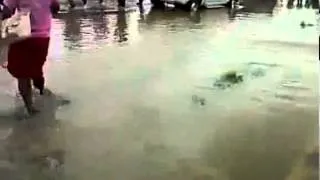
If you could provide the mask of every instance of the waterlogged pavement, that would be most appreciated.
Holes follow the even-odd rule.
[[[73,14],[66,14],[54,20],[49,59],[46,65],[47,86],[55,93],[44,97],[36,96],[36,105],[42,110],[39,115],[25,120],[20,116],[22,104],[20,99],[16,96],[14,80],[3,70],[0,71],[0,120],[0,175],[6,179],[41,180],[49,179],[84,180],[90,179],[95,180],[208,180],[309,180],[318,179],[318,49],[319,17],[313,9],[287,9],[287,2],[276,2],[271,7],[265,5],[256,9],[252,7],[230,12],[223,8],[203,11],[192,16],[179,10],[175,11],[148,10],[148,5],[143,13],[137,12],[105,15],[99,14],[82,16]],[[243,78],[241,82],[223,87],[215,86],[215,82],[228,71],[233,71]],[[313,25],[304,28],[300,26],[301,20]],[[63,105],[63,99],[71,100],[71,104]]]

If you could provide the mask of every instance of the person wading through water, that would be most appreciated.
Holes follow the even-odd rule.
[[[31,36],[23,40],[15,42],[9,45],[7,68],[10,74],[18,80],[18,88],[23,100],[29,115],[33,115],[39,111],[34,108],[32,97],[32,85],[39,90],[41,95],[43,95],[45,82],[43,71],[43,66],[47,58],[50,36],[52,14],[55,14],[59,11],[60,7],[58,0],[4,0],[3,3],[4,9],[8,9],[10,11],[3,11],[4,18],[7,18],[14,14],[16,9],[30,11]]]

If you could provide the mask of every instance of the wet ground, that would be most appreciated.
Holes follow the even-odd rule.
[[[193,15],[177,10],[173,11],[149,10],[147,4],[142,15],[140,11],[107,15],[96,13],[85,14],[81,13],[67,13],[59,16],[54,21],[54,27],[48,62],[45,68],[47,79],[47,86],[55,93],[42,97],[36,96],[36,105],[42,110],[39,115],[25,120],[21,114],[22,104],[16,93],[14,80],[3,70],[0,71],[0,174],[4,179],[43,180],[47,179],[72,180],[227,180],[309,180],[318,179],[318,49],[319,17],[315,10],[287,5],[287,1],[253,6],[248,5],[241,10],[230,11],[224,8],[205,10]],[[226,73],[231,71],[242,77],[240,81],[231,82],[222,88],[215,85]],[[72,100],[70,105],[62,105],[63,99]],[[301,27],[301,21],[311,26]]]

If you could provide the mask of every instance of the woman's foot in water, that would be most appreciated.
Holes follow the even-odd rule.
[[[39,92],[41,96],[42,94],[43,96],[44,92],[45,81],[44,77],[40,77],[38,78],[34,78],[32,79],[33,85]]]
[[[28,105],[26,108],[29,116],[33,116],[39,113],[40,111],[34,107],[32,106],[28,107]]]
[[[34,88],[32,92],[32,93],[34,97],[45,96],[49,96],[53,94],[53,93],[50,89],[46,88],[44,88],[41,90],[35,87]],[[19,96],[18,93],[17,95]]]
[[[3,68],[6,69],[8,65],[8,62],[7,61],[1,64],[2,69]]]
[[[44,94],[44,89],[39,88],[35,87],[33,90],[33,95],[39,95],[43,96]]]

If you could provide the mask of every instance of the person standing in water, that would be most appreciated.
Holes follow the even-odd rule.
[[[3,4],[10,10],[10,15],[14,14],[16,9],[30,11],[31,32],[31,36],[26,39],[12,43],[9,47],[7,68],[10,74],[17,79],[19,92],[23,99],[24,103],[29,115],[33,115],[39,111],[33,106],[32,93],[32,85],[38,90],[42,96],[44,92],[45,80],[43,73],[43,66],[45,63],[47,57],[50,38],[51,23],[52,15],[57,13],[59,11],[60,7],[58,0],[4,0]],[[9,18],[9,15],[5,16]]]

